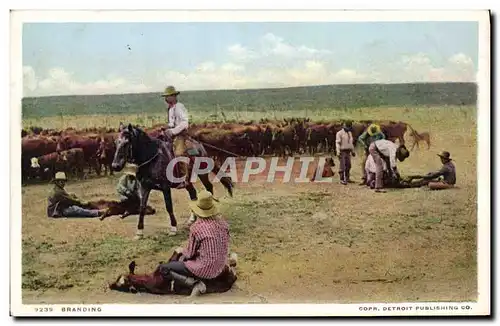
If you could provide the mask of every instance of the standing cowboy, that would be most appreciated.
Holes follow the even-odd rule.
[[[190,227],[189,241],[186,249],[178,249],[177,252],[183,254],[184,260],[180,261],[172,261],[168,263],[160,265],[160,273],[167,279],[169,275],[175,280],[189,287],[193,286],[192,295],[203,294],[206,290],[206,286],[202,280],[213,279],[220,275],[228,262],[229,244],[230,237],[228,224],[219,213],[214,201],[215,200],[210,192],[203,190],[198,194],[198,199],[190,202],[190,207],[192,211],[198,218]]]
[[[369,155],[371,155],[375,163],[376,168],[375,177],[375,192],[386,192],[383,189],[383,172],[384,168],[383,161],[384,159],[392,179],[399,179],[399,174],[396,165],[396,159],[402,162],[410,156],[409,152],[404,145],[398,145],[386,139],[380,139],[382,140],[377,140],[371,143],[369,147]]]
[[[375,124],[371,124],[359,137],[358,140],[364,148],[365,153],[362,164],[362,172],[363,176],[360,185],[366,185],[367,177],[365,167],[367,158],[369,154],[369,147],[371,143],[377,140],[385,139],[386,138],[379,125]]]
[[[174,154],[177,158],[185,155],[186,146],[187,130],[189,126],[189,120],[186,108],[181,102],[178,102],[177,97],[180,93],[180,92],[176,90],[174,86],[168,86],[161,96],[164,97],[168,107],[168,127],[165,131],[166,136],[170,138],[174,138],[173,144],[174,150]],[[178,162],[179,171],[182,175],[187,177],[188,171],[187,165],[183,162]],[[177,189],[185,188],[188,182],[184,179],[177,187]]]
[[[350,180],[351,158],[351,154],[354,158],[355,155],[352,132],[352,122],[347,120],[344,124],[342,129],[336,133],[336,148],[339,149],[339,157],[340,163],[339,172],[340,180],[343,185],[347,185],[348,182],[353,182]]]

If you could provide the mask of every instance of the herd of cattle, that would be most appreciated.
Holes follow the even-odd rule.
[[[281,120],[273,120],[263,119],[258,122],[208,122],[190,125],[189,134],[193,138],[211,146],[205,146],[210,156],[217,160],[224,159],[228,156],[235,155],[244,157],[270,155],[282,156],[308,153],[314,156],[318,151],[336,153],[335,142],[336,133],[342,128],[342,121],[315,122],[301,117]],[[111,167],[115,150],[115,139],[118,134],[118,130],[107,128],[97,128],[78,130],[71,128],[59,130],[31,128],[27,130],[22,129],[22,173],[23,185],[30,180],[50,180],[56,171],[64,171],[72,178],[84,178],[94,172],[98,175],[114,174]],[[366,120],[354,122],[352,131],[355,141],[371,123],[378,123],[388,139],[404,144],[405,133],[409,130],[415,141],[419,134],[408,124],[403,122]],[[157,125],[143,130],[156,139],[161,133],[161,129],[165,125]],[[219,148],[225,151],[220,151],[214,148]]]

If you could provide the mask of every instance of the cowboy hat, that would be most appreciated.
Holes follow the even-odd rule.
[[[63,181],[67,181],[67,178],[65,172],[56,172],[54,179],[51,181],[55,181],[59,180]]]
[[[446,151],[444,151],[439,154],[436,155],[438,156],[446,160],[447,160],[451,161],[452,159],[450,157],[450,153]]]
[[[198,216],[202,218],[207,218],[217,214],[218,210],[215,205],[214,201],[219,201],[214,198],[212,194],[206,190],[202,190],[198,195],[198,199],[190,202],[189,205],[192,211]]]
[[[124,171],[125,174],[135,176],[137,172],[137,166],[132,164],[128,164],[130,165],[125,166]]]
[[[380,126],[376,124],[372,124],[368,127],[368,131],[367,131],[370,136],[374,136],[373,135],[381,132]]]
[[[410,156],[410,152],[408,150],[404,145],[400,145],[397,150],[397,153],[404,159],[408,158]]]
[[[176,90],[174,86],[167,86],[164,91],[164,93],[160,96],[164,97],[176,95],[180,94],[180,92]]]

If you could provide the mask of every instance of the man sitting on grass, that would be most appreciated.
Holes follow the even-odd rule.
[[[48,217],[99,217],[102,221],[107,215],[107,210],[84,209],[83,207],[88,205],[88,202],[84,201],[78,199],[75,194],[68,194],[64,188],[66,184],[67,180],[66,176],[64,172],[57,172],[53,181],[54,186],[48,198],[48,202],[47,213]]]

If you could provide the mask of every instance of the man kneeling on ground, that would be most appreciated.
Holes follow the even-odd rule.
[[[137,169],[135,165],[129,165],[125,167],[124,175],[121,176],[116,187],[121,203],[128,207],[140,207],[139,186],[138,182],[136,178],[136,173]],[[130,214],[128,210],[120,217],[124,218]]]
[[[107,210],[84,209],[83,207],[88,205],[88,202],[78,199],[76,195],[67,193],[64,188],[66,184],[67,180],[66,176],[64,172],[57,172],[53,181],[54,186],[48,198],[48,202],[47,213],[48,217],[98,217],[103,220],[107,214]]]
[[[228,224],[218,212],[217,208],[214,203],[215,200],[210,192],[204,190],[199,193],[198,200],[190,201],[190,207],[192,211],[198,218],[190,227],[189,241],[186,249],[181,251],[184,257],[182,261],[174,261],[160,265],[160,272],[164,278],[169,275],[175,280],[180,282],[186,286],[193,287],[191,296],[195,296],[206,292],[206,286],[202,279],[206,280],[213,279],[220,275],[227,263],[227,259],[229,251],[229,243],[230,237]]]

